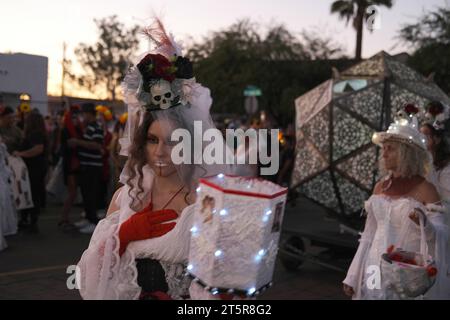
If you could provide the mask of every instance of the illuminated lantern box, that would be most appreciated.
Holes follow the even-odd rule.
[[[200,180],[200,185],[197,191],[196,211],[193,224],[188,268],[188,272],[194,280],[203,286],[213,294],[231,292],[253,296],[258,294],[271,285],[286,201],[287,189],[265,180],[219,175],[214,177]]]

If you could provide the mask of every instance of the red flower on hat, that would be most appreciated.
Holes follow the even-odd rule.
[[[416,114],[420,111],[419,110],[414,104],[410,103],[406,105],[405,104],[404,110],[409,114]]]
[[[438,272],[436,268],[434,267],[429,266],[427,269],[427,272],[428,276],[433,277],[435,277],[437,273]]]
[[[440,114],[444,111],[444,108],[442,104],[438,103],[434,103],[430,105],[428,112],[435,117]]]
[[[153,59],[153,65],[154,67],[153,72],[156,76],[161,78],[167,81],[171,82],[176,79],[175,78],[175,74],[173,72],[173,67],[171,62],[165,57],[159,54],[153,56],[152,61]]]
[[[154,79],[163,79],[167,81],[172,82],[175,78],[175,73],[176,69],[170,61],[164,56],[160,54],[150,54],[146,55],[137,66],[141,73],[145,82]]]

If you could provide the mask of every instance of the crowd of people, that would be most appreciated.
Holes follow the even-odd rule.
[[[77,228],[82,233],[92,233],[99,218],[106,209],[116,185],[125,160],[119,156],[119,146],[118,141],[123,133],[127,117],[126,113],[115,119],[108,108],[90,103],[86,103],[80,106],[74,105],[54,116],[43,116],[37,109],[29,110],[14,109],[4,105],[0,105],[0,139],[2,167],[0,168],[2,179],[2,201],[0,237],[5,248],[6,242],[2,237],[20,232],[33,234],[39,232],[39,218],[42,208],[47,207],[47,198],[51,197],[63,203],[60,220],[57,225],[65,230]],[[77,222],[70,221],[70,212],[79,197],[82,202],[84,210]]]

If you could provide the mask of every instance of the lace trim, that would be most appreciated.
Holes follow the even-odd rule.
[[[181,264],[175,264],[167,262],[161,261],[159,262],[163,268],[165,273],[166,281],[169,287],[168,294],[172,299],[177,300],[182,300],[184,297],[189,295],[189,288],[191,283],[191,279],[186,275],[185,270],[185,265]]]

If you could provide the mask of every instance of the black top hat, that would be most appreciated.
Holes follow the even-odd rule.
[[[14,111],[11,107],[7,106],[5,107],[0,108],[0,117],[7,116],[5,115],[13,114],[14,112]]]
[[[83,103],[81,107],[81,111],[84,112],[89,113],[96,114],[96,109],[94,104],[92,103]]]

